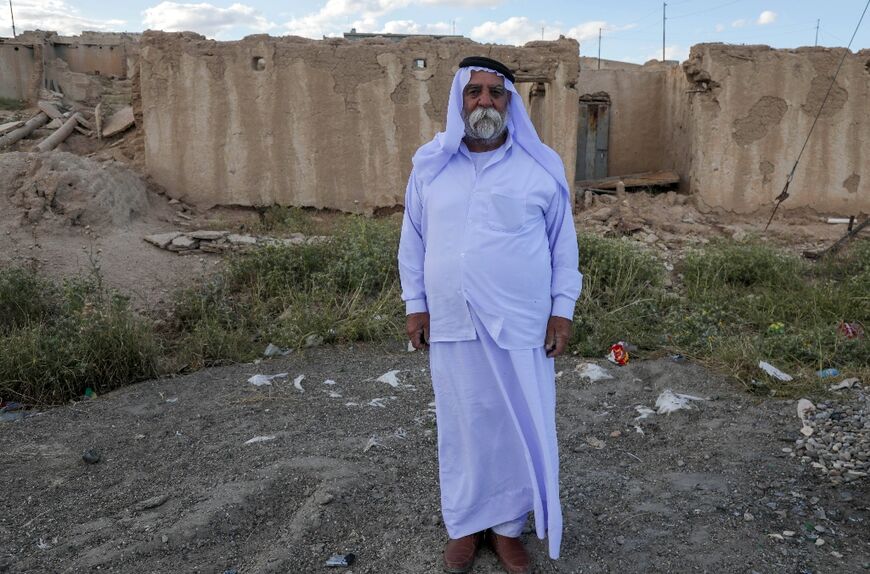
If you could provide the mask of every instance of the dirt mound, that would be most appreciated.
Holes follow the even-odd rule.
[[[55,222],[64,225],[78,225],[126,227],[134,220],[143,217],[153,209],[146,184],[136,173],[115,163],[103,163],[64,152],[40,153],[12,152],[0,155],[0,212],[23,223]]]

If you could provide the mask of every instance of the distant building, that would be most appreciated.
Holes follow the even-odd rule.
[[[448,34],[437,35],[423,34],[405,34],[383,33],[358,33],[354,27],[350,32],[344,33],[343,37],[348,40],[355,41],[373,38],[383,38],[394,42],[398,42],[408,38],[425,38],[430,39],[453,38],[462,38],[462,35]]]

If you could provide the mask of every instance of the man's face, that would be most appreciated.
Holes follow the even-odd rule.
[[[504,84],[503,78],[492,72],[480,71],[472,71],[470,79],[463,91],[463,118],[465,122],[465,131],[467,136],[473,139],[487,141],[499,138],[505,132],[507,111],[510,95]]]

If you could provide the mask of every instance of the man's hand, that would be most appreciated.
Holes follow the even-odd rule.
[[[418,350],[429,348],[429,334],[430,316],[428,312],[414,313],[407,316],[406,321],[406,331],[413,347]]]
[[[546,333],[545,348],[548,357],[552,358],[562,355],[571,337],[572,327],[572,321],[563,317],[551,316],[548,322]]]

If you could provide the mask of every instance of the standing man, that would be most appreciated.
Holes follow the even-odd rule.
[[[554,357],[562,354],[570,337],[573,312],[583,279],[578,269],[578,248],[564,168],[559,156],[540,141],[513,83],[515,77],[505,65],[485,57],[468,57],[459,64],[449,96],[446,129],[416,152],[405,198],[405,212],[399,250],[402,297],[406,304],[408,334],[415,349],[430,348],[430,365],[436,401],[442,514],[449,538],[443,555],[446,572],[468,573],[482,539],[487,536],[507,573],[530,573],[530,559],[519,537],[532,510],[539,539],[549,536],[549,555],[558,559],[563,523],[558,491],[558,451],[556,438]]]

